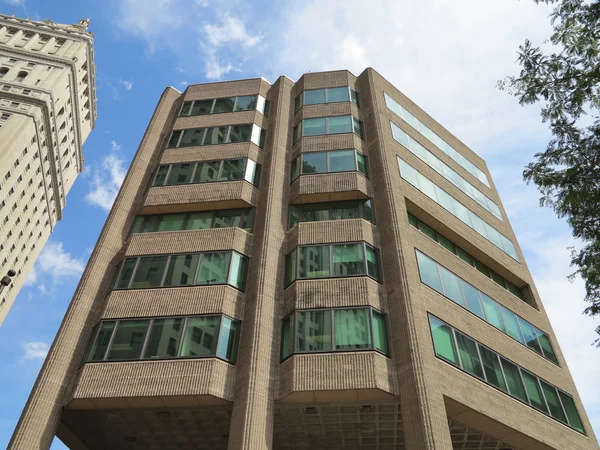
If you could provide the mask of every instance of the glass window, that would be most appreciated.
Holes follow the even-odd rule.
[[[293,139],[293,143],[296,143],[299,139],[301,136],[301,131],[302,123],[298,123],[293,129],[292,131],[294,132],[292,133]]]
[[[184,214],[170,214],[166,215],[160,216],[160,220],[157,231],[175,231],[182,230],[186,215]]]
[[[550,415],[564,423],[567,423],[566,417],[561,405],[558,395],[557,390],[552,386],[540,379],[540,384],[543,391],[546,402],[550,412]]]
[[[456,253],[458,257],[464,261],[472,266],[475,264],[474,260],[469,253],[465,252],[464,250],[459,247],[456,247]]]
[[[375,279],[375,280],[379,281],[379,270],[377,252],[374,248],[368,245],[365,245],[366,256],[367,264],[368,275]]]
[[[153,186],[160,186],[164,185],[169,168],[169,165],[163,165],[161,166],[160,166],[156,174],[153,184]]]
[[[293,332],[292,328],[294,315],[287,316],[283,321],[282,324],[281,350],[281,360],[285,359],[293,353]]]
[[[332,348],[331,311],[304,311],[296,313],[296,351],[300,352],[323,351],[330,351]]]
[[[245,160],[246,164],[245,174],[244,179],[250,183],[258,187],[260,182],[261,166],[252,160],[250,159]]]
[[[511,311],[510,311],[503,306],[498,304],[501,316],[506,329],[507,334],[525,345],[525,341],[521,333],[517,320],[517,316]]]
[[[522,300],[524,300],[524,297],[522,292],[520,288],[519,288],[513,284],[505,280],[507,288],[512,294],[516,296]]]
[[[498,304],[492,299],[486,295],[480,292],[480,296],[482,301],[483,308],[485,312],[487,322],[489,323],[501,331],[506,332],[503,322],[498,309]]]
[[[242,210],[224,210],[215,212],[215,218],[213,228],[218,228],[241,227],[242,221],[244,215]]]
[[[181,351],[180,355],[184,357],[195,356],[211,356],[216,355],[216,351],[220,324],[220,316],[207,316],[205,317],[197,317],[189,318],[188,317]]]
[[[211,182],[217,180],[218,175],[221,163],[218,160],[213,162],[199,162],[194,176],[193,183]]]
[[[539,385],[537,377],[533,376],[529,372],[522,370],[521,372],[525,387],[527,393],[529,398],[529,403],[536,408],[548,414],[548,410]]]
[[[329,157],[329,172],[337,172],[352,171],[356,170],[355,155],[355,150],[344,150],[342,151],[333,151],[328,153]]]
[[[302,174],[321,173],[327,173],[327,152],[319,152],[317,153],[306,153],[302,155]]]
[[[409,165],[402,159],[399,158],[397,159],[401,175],[401,177],[415,187],[418,188],[417,172]]]
[[[100,328],[90,349],[88,355],[87,360],[94,361],[99,360],[103,360],[105,356],[115,325],[115,321],[104,321],[100,323]]]
[[[295,250],[290,253],[291,254],[286,255],[285,266],[285,285],[287,286],[293,282],[296,278],[297,274],[297,251]]]
[[[248,142],[251,140],[252,130],[253,129],[252,124],[247,125],[235,125],[231,127],[229,134],[229,142],[233,143],[240,142]]]
[[[197,266],[200,255],[196,254],[181,255],[173,255],[171,257],[164,284],[164,286],[176,286],[193,284]]]
[[[237,347],[239,339],[239,322],[231,320],[223,315],[221,324],[220,337],[217,352],[217,356],[230,362],[235,362],[237,355]]]
[[[149,216],[146,221],[144,227],[144,232],[154,232],[158,231],[161,219],[161,215],[152,215],[154,216]]]
[[[292,182],[300,175],[299,168],[301,157],[297,157],[292,161],[291,166],[291,180]]]
[[[215,106],[214,104],[213,114],[218,113],[223,113],[232,112],[234,107],[235,97],[229,97],[227,98],[220,98],[215,100]]]
[[[479,291],[471,285],[465,282],[462,285],[464,297],[466,301],[466,306],[468,310],[484,320],[486,320],[484,312],[481,303],[480,298]]]
[[[107,356],[107,360],[112,360],[139,359],[141,356],[142,349],[150,320],[128,320],[126,321],[120,321]]]
[[[335,88],[327,88],[327,103],[336,102],[342,102],[349,101],[349,87],[339,87]]]
[[[247,231],[252,231],[254,223],[255,215],[256,211],[255,207],[244,211],[243,220],[241,226],[241,228],[245,229]]]
[[[454,209],[453,207],[454,203],[454,199],[442,189],[436,186],[434,186],[438,203],[445,209],[453,214]]]
[[[430,258],[419,252],[417,252],[417,257],[420,276],[423,283],[437,291],[443,293],[442,285],[440,280],[440,276],[437,268],[438,266],[436,262]]]
[[[177,131],[173,131],[167,145],[167,148],[173,148],[177,147],[178,142],[182,132],[182,130],[175,130]]]
[[[419,222],[417,218],[409,213],[408,216],[409,224],[414,227],[417,228],[418,228],[419,224]]]
[[[417,172],[418,186],[419,190],[426,195],[436,202],[437,202],[436,190],[436,186],[427,178]],[[454,210],[450,209],[449,211],[451,212]]]
[[[380,313],[372,309],[372,316],[373,320],[372,324],[373,328],[374,344],[375,348],[385,354],[389,353],[388,352],[388,348],[386,328],[385,320],[384,316]]]
[[[480,353],[485,373],[487,382],[507,393],[507,389],[503,374],[498,355],[482,346],[479,346]]]
[[[329,263],[329,246],[312,246],[310,247],[300,247],[300,257],[299,278],[313,278],[326,277],[330,276]]]
[[[242,159],[238,160],[224,160],[219,180],[223,181],[227,181],[244,179],[245,172],[246,160]]]
[[[538,341],[535,327],[528,322],[518,316],[518,321],[522,332],[524,336],[525,344],[530,348],[540,354],[543,354],[540,345]]]
[[[332,203],[331,208],[331,220],[339,220],[361,218],[359,203],[354,201],[350,201],[348,202],[340,202]]]
[[[458,366],[459,365],[456,347],[452,334],[452,329],[447,324],[432,316],[429,316],[430,325],[432,333],[434,346],[436,355]]]
[[[480,272],[489,278],[491,278],[491,276],[489,268],[479,261],[478,260],[474,260],[475,268]]]
[[[190,183],[195,164],[188,164],[175,164],[171,165],[171,169],[168,178],[166,185],[175,185],[186,184]]]
[[[335,330],[335,342],[337,350],[352,350],[357,349],[372,348],[370,326],[369,313],[368,309],[340,309],[334,310]]]
[[[558,365],[558,360],[549,337],[547,334],[537,329],[536,328],[536,332],[538,336],[538,340],[543,350],[544,356],[552,361]]]
[[[456,248],[452,242],[451,242],[443,236],[442,235],[438,235],[438,241],[440,245],[448,250],[453,253],[456,254]]]
[[[368,221],[373,222],[374,218],[373,214],[373,210],[371,202],[371,200],[365,200],[362,206],[363,212],[363,218]]]
[[[362,173],[366,176],[368,177],[368,171],[367,158],[362,154],[358,152],[356,152],[357,163],[358,167],[358,171]]]
[[[134,222],[132,229],[132,233],[139,233],[143,232],[145,220],[149,217],[147,216],[139,216],[135,217]]]
[[[222,126],[220,127],[212,127],[206,129],[206,137],[204,141],[204,145],[213,145],[226,143],[226,140],[229,127],[227,126]]]
[[[501,362],[506,379],[507,384],[509,393],[519,399],[527,403],[528,403],[527,397],[525,391],[518,367],[511,362],[501,357],[500,358]]]
[[[343,277],[348,276],[365,274],[365,270],[363,256],[363,244],[343,244],[332,246],[333,258],[333,276]]]
[[[332,134],[347,133],[352,132],[351,116],[334,116],[328,118],[328,134]]]
[[[321,221],[329,220],[329,208],[327,204],[316,204],[312,205],[309,204],[300,206],[302,212],[301,219],[302,222]]]
[[[257,95],[249,95],[237,97],[235,107],[235,111],[255,110],[257,105]]]
[[[359,100],[357,92],[351,89],[350,91],[351,93],[351,98],[352,102],[358,106],[360,106],[359,104]]]
[[[295,111],[297,112],[302,106],[302,98],[303,94],[299,94],[295,99]]]
[[[460,359],[462,369],[471,374],[483,379],[485,379],[482,365],[477,350],[477,344],[471,339],[461,333],[456,332],[456,341]]]
[[[325,89],[317,89],[313,90],[308,90],[304,91],[304,105],[320,104],[325,103],[326,98],[325,97]]]
[[[444,290],[444,294],[453,301],[458,304],[462,306],[464,305],[464,302],[461,289],[461,280],[454,274],[443,267],[438,265],[438,267],[441,277]]]
[[[419,230],[426,235],[431,239],[437,242],[437,232],[422,222],[419,222],[418,225]]]
[[[228,283],[233,286],[241,290],[244,290],[246,281],[247,269],[248,262],[247,258],[241,255],[236,252],[232,252]]]
[[[116,289],[121,289],[128,288],[129,284],[135,268],[137,262],[137,258],[126,258],[123,263],[122,268],[118,276],[115,286]]]
[[[202,140],[204,135],[205,129],[188,129],[184,131],[180,143],[179,147],[198,146],[202,145]]]
[[[200,229],[206,229],[210,228],[212,222],[213,212],[209,211],[203,211],[201,212],[190,213],[187,220],[186,227],[187,230]]]
[[[192,116],[199,115],[203,115],[210,114],[212,107],[213,103],[213,99],[208,99],[210,100],[195,100],[192,108],[191,113]]]
[[[571,396],[559,390],[559,396],[562,403],[568,419],[569,425],[582,433],[585,433],[585,431],[573,399]]]
[[[364,139],[363,126],[362,122],[357,119],[353,117],[352,118],[353,128],[353,132],[357,135],[363,139]]]
[[[141,257],[136,271],[130,287],[134,289],[139,288],[157,287],[161,285],[162,280],[165,270],[168,258],[168,256],[148,256],[144,257]]]
[[[189,101],[191,102],[184,102],[180,111],[179,117],[180,116],[185,116],[189,115],[192,105],[193,102]]]
[[[319,118],[304,119],[303,124],[303,136],[309,136],[322,135],[326,134],[326,119],[323,117]]]
[[[226,283],[227,275],[231,254],[228,252],[221,252],[219,253],[203,253],[200,262],[200,266],[195,284],[205,285],[210,284],[222,284]]]
[[[148,340],[144,354],[144,358],[152,359],[153,358],[170,358],[177,357],[184,319],[182,318],[167,318],[163,319],[155,319],[150,330]]]

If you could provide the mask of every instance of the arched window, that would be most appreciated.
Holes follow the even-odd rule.
[[[8,73],[9,69],[10,68],[5,67],[1,67],[3,68],[0,68],[0,78],[2,78]]]
[[[28,74],[28,72],[22,71],[21,72],[20,71],[15,79],[16,82],[21,82],[25,79]]]

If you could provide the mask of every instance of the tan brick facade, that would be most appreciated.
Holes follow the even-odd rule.
[[[168,88],[163,94],[9,445],[10,449],[47,449],[56,434],[73,449],[359,449],[461,450],[466,449],[598,449],[594,434],[495,188],[488,188],[385,106],[384,91],[490,177],[484,162],[371,68],[356,77],[346,71],[306,74],[296,83],[283,76],[272,85],[262,79],[192,85],[182,94]],[[213,357],[81,362],[98,321],[211,315],[222,314],[241,323],[236,363]],[[427,314],[433,315],[573,397],[585,430],[585,435],[436,357]],[[373,307],[385,317],[388,351],[327,351],[280,357],[282,320],[297,310]],[[116,268],[124,258],[233,250],[249,258],[245,290],[224,285],[112,290]],[[420,282],[415,248],[549,335],[560,365],[554,364]],[[297,280],[285,286],[286,255],[302,246],[351,243],[365,243],[378,249],[380,282],[365,276]],[[242,180],[149,187],[159,165],[231,159],[248,157],[263,166],[259,187]],[[131,234],[134,215],[185,213],[255,207],[253,231],[233,227]],[[520,264],[400,177],[397,155],[511,240],[517,249]],[[267,131],[264,149],[250,142],[164,149],[172,130],[253,123]],[[390,119],[500,206],[504,221],[499,220],[392,138]],[[291,182],[291,161],[300,154],[354,148],[368,158],[369,177],[357,171],[303,175]],[[372,199],[375,222],[354,218],[301,223],[288,228],[288,205]],[[184,101],[259,94],[270,102],[268,115],[247,111],[176,118]],[[410,225],[406,212],[410,212],[528,294],[522,301]],[[352,133],[304,137],[292,143],[292,128],[306,118],[351,115],[363,122],[364,140]],[[351,102],[305,105],[295,112],[294,99],[305,90],[348,86],[359,93],[359,106]]]

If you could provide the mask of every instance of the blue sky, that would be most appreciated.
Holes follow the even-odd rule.
[[[272,82],[282,73],[295,80],[304,72],[348,68],[356,74],[371,65],[486,160],[508,213],[596,432],[600,433],[599,351],[591,346],[597,321],[582,316],[584,290],[582,280],[566,281],[570,272],[568,247],[576,245],[566,225],[549,210],[539,208],[537,191],[522,182],[522,168],[536,152],[543,150],[549,135],[539,119],[538,108],[520,108],[512,98],[494,88],[497,80],[518,71],[515,63],[517,46],[527,37],[539,43],[549,34],[548,9],[527,0],[484,2],[480,0],[381,0],[366,10],[364,0],[248,2],[241,0],[60,0],[0,0],[1,12],[34,19],[49,18],[57,22],[73,23],[91,15],[91,30],[95,35],[99,120],[84,146],[85,167],[68,196],[64,217],[49,240],[26,287],[21,292],[0,331],[0,449],[6,445],[105,220],[108,211],[162,90],[169,85],[183,91],[188,83],[262,76]],[[55,439],[52,449],[66,448]],[[365,27],[365,19],[378,25]]]

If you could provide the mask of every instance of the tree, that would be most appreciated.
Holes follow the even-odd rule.
[[[552,207],[559,217],[566,218],[574,237],[580,239],[584,245],[580,251],[572,250],[571,264],[576,270],[569,278],[580,275],[585,283],[586,294],[585,300],[590,303],[583,313],[593,316],[600,315],[600,73],[600,0],[533,0],[537,3],[556,4],[550,16],[553,30],[546,49],[535,48],[529,40],[519,47],[518,60],[521,70],[518,77],[508,77],[498,83],[499,88],[518,98],[520,105],[542,103],[541,120],[549,125],[552,135],[545,152],[535,154],[535,159],[523,171],[524,181],[535,183],[541,193],[540,205]],[[595,331],[600,335],[600,325]],[[595,343],[600,347],[600,337]]]

